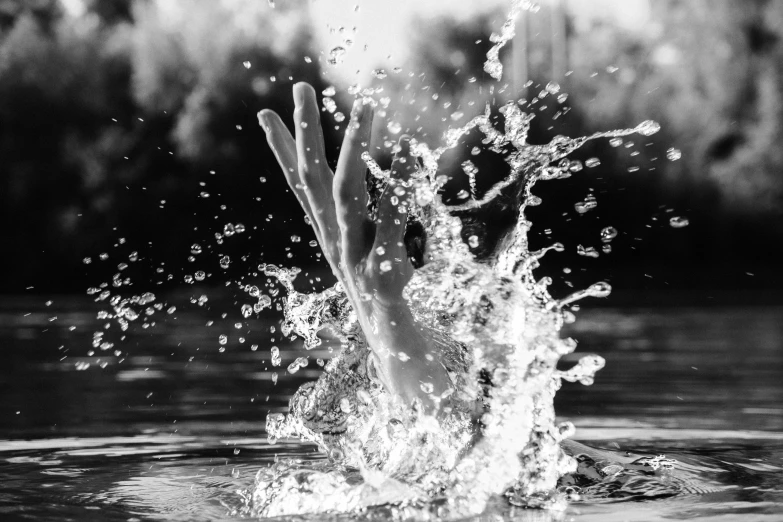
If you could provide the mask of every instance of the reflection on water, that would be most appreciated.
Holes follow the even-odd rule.
[[[215,519],[228,518],[241,505],[236,490],[251,486],[255,473],[281,455],[310,460],[322,458],[310,448],[293,443],[268,447],[262,434],[266,412],[285,410],[287,399],[300,383],[317,375],[317,369],[307,368],[272,385],[267,344],[252,352],[249,342],[231,346],[223,353],[205,347],[204,338],[215,338],[215,327],[206,327],[207,318],[192,313],[147,330],[129,333],[120,358],[102,353],[87,357],[96,324],[94,310],[84,303],[56,304],[49,308],[16,303],[0,311],[0,344],[3,360],[0,370],[0,474],[0,518],[25,515],[35,520]],[[752,520],[779,520],[783,511],[783,384],[783,310],[771,308],[713,309],[601,309],[584,311],[568,333],[580,341],[579,352],[595,352],[609,362],[590,389],[566,383],[557,397],[557,412],[579,426],[576,439],[611,452],[618,457],[664,454],[679,461],[676,473],[684,485],[681,493],[665,500],[573,503],[565,515],[495,506],[503,519],[515,520],[596,520],[723,519],[752,514]],[[284,361],[296,358],[298,345],[281,345]],[[78,362],[91,362],[87,370],[77,371]],[[328,357],[328,345],[316,357]]]

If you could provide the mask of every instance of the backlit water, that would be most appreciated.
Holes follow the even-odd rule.
[[[215,336],[215,326],[205,326],[220,313],[187,311],[150,329],[135,329],[119,348],[129,353],[123,362],[110,354],[103,369],[97,361],[105,352],[86,358],[94,330],[103,324],[95,319],[97,308],[89,301],[55,298],[49,307],[40,299],[6,301],[0,310],[0,398],[0,520],[209,520],[238,518],[243,503],[236,491],[252,487],[256,472],[283,456],[319,463],[325,458],[312,447],[290,440],[268,446],[263,429],[268,411],[285,411],[288,399],[300,383],[315,378],[321,370],[313,364],[272,384],[267,345],[252,352],[250,342],[229,344],[223,353],[204,347],[203,339]],[[483,520],[781,520],[783,509],[783,308],[765,307],[717,308],[586,309],[564,333],[580,340],[576,354],[565,356],[564,365],[585,353],[598,353],[608,361],[591,388],[565,382],[555,401],[558,416],[577,425],[576,441],[609,452],[610,460],[624,461],[661,454],[678,461],[670,478],[634,497],[632,487],[612,498],[572,502],[565,513],[510,508],[505,502],[492,503]],[[284,366],[301,354],[299,344],[281,345]],[[339,519],[386,518],[383,509],[360,516],[335,516]],[[309,520],[325,520],[325,515],[313,515]]]

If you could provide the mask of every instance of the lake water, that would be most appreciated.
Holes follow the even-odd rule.
[[[273,384],[269,356],[269,335],[253,337],[273,325],[276,316],[250,324],[244,344],[231,337],[224,352],[218,351],[217,335],[231,332],[233,320],[205,310],[186,310],[148,329],[137,328],[111,350],[88,357],[94,332],[106,322],[94,319],[98,308],[87,300],[54,298],[50,307],[42,299],[5,301],[0,308],[0,520],[237,520],[243,503],[236,491],[252,486],[256,471],[285,456],[316,463],[324,458],[313,447],[288,440],[269,446],[263,431],[267,412],[287,410],[287,400],[301,382],[316,378],[320,369],[314,364]],[[661,454],[678,461],[666,488],[572,503],[565,513],[514,509],[499,501],[480,520],[584,521],[719,520],[783,520],[783,307],[713,308],[585,309],[565,333],[579,340],[579,348],[564,364],[590,351],[606,358],[607,364],[591,387],[565,383],[556,400],[558,414],[578,426],[575,439],[621,460]],[[359,516],[332,516],[334,520],[384,519],[386,512],[379,510]],[[283,349],[283,367],[300,354],[298,344],[280,345]],[[328,357],[327,346],[312,357]],[[321,514],[303,520],[326,520]]]

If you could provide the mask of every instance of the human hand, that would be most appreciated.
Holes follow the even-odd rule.
[[[403,136],[393,161],[391,179],[378,204],[377,218],[373,221],[367,213],[366,165],[362,157],[370,142],[373,117],[372,107],[357,99],[352,111],[335,172],[327,164],[315,90],[307,83],[298,83],[293,88],[295,104],[294,119],[296,140],[290,133],[278,115],[270,110],[260,111],[259,120],[267,135],[267,139],[291,187],[312,224],[316,237],[333,272],[342,285],[357,314],[362,329],[374,354],[379,377],[390,392],[408,402],[418,397],[430,412],[439,403],[438,398],[453,386],[433,344],[415,321],[401,293],[414,272],[403,242],[409,206],[411,174],[415,171],[415,159],[410,153],[409,141]]]

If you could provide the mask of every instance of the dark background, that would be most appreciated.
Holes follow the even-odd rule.
[[[329,68],[323,49],[318,48],[304,2],[279,2],[276,9],[249,21],[254,31],[235,31],[225,2],[192,2],[185,19],[169,20],[148,0],[87,1],[86,11],[75,17],[56,0],[0,0],[0,210],[4,265],[0,273],[0,291],[9,295],[75,293],[119,277],[136,290],[183,291],[185,278],[203,269],[214,288],[253,274],[259,261],[295,264],[313,273],[327,273],[296,201],[288,190],[255,119],[257,111],[270,106],[291,121],[291,84],[310,81],[320,93],[328,84],[322,73]],[[530,88],[513,96],[534,97],[558,72],[553,66],[557,49],[565,48],[569,75],[557,79],[569,99],[560,104],[550,97],[534,121],[532,141],[539,144],[558,134],[574,136],[635,125],[650,118],[663,127],[654,137],[630,136],[617,148],[605,140],[593,141],[573,155],[574,159],[600,158],[601,164],[563,180],[540,182],[533,191],[544,203],[529,212],[534,249],[560,240],[567,251],[549,255],[539,273],[552,276],[555,296],[607,279],[616,290],[607,303],[779,302],[782,295],[781,259],[783,180],[783,3],[769,1],[722,2],[650,0],[650,22],[635,31],[605,20],[579,21],[562,4],[545,2],[528,22],[526,50]],[[501,27],[506,6],[466,22],[455,18],[421,19],[410,30],[414,59],[375,82],[392,101],[387,116],[401,122],[405,131],[434,145],[455,109],[471,116],[481,110],[494,81],[482,71],[491,32]],[[599,231],[608,225],[620,230],[611,252],[594,259],[576,254],[577,244],[601,249]],[[334,162],[343,128],[325,113],[327,147]],[[447,155],[444,167],[464,186],[459,166],[468,148]],[[504,173],[490,160],[478,180],[479,193]],[[599,206],[581,215],[573,207],[592,190]],[[558,4],[565,16],[564,31],[553,36],[549,23]],[[217,239],[227,223],[243,223],[246,233]],[[347,113],[351,98],[338,83],[338,106]],[[672,216],[686,216],[691,225],[677,230],[668,224]],[[392,139],[380,116],[375,140]],[[667,149],[681,149],[682,159],[667,160]],[[500,55],[509,68],[513,53],[508,46]],[[487,230],[508,217],[493,214]],[[226,254],[233,261],[226,270],[217,261]],[[202,246],[202,254],[191,254],[194,242]]]

